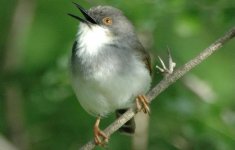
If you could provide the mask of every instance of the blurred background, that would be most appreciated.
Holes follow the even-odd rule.
[[[86,113],[78,102],[71,88],[67,66],[78,25],[78,21],[69,17],[66,13],[81,14],[70,1],[46,0],[0,0],[0,150],[76,150],[94,136],[92,131],[95,118]],[[144,132],[142,137],[147,137],[144,147],[151,150],[157,149],[162,150],[234,150],[235,144],[235,40],[232,40],[212,56],[170,87],[151,104],[151,112],[148,131]],[[153,67],[158,64],[157,55],[161,56],[166,60],[168,46],[171,50],[172,56],[179,67],[195,56],[235,25],[235,4],[233,0],[173,0],[169,1],[161,0],[73,0],[86,8],[98,5],[111,5],[121,9],[133,23],[144,46],[151,52]],[[115,132],[106,148],[114,150],[123,149],[136,149],[131,138]],[[104,128],[116,118],[111,114],[108,118],[103,119],[100,128]],[[162,75],[154,68],[153,86],[162,79]]]

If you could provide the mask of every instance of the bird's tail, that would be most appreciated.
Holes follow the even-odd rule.
[[[135,126],[136,128],[135,123],[134,117],[132,118],[128,121],[120,128],[119,127],[119,131],[126,134],[131,135],[135,133]],[[116,111],[116,115],[117,119],[119,117],[127,111],[127,109],[119,109],[117,110]]]

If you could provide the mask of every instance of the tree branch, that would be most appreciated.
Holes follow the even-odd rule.
[[[0,134],[0,150],[18,150],[20,149],[16,148],[17,147],[10,142],[4,137]]]
[[[235,27],[232,28],[232,29],[223,36],[216,41],[207,48],[202,51],[199,55],[192,59],[180,68],[176,70],[171,74],[167,76],[162,80],[153,88],[148,92],[146,96],[149,100],[150,102],[155,98],[167,88],[184,75],[199,64],[216,51],[220,48],[227,42],[232,39],[235,35]],[[104,133],[108,136],[109,136],[119,129],[119,128],[134,116],[137,112],[135,109],[131,108],[119,118],[117,119],[107,127],[104,131]],[[94,148],[95,147],[94,140],[91,140],[80,149],[83,150],[89,150]]]

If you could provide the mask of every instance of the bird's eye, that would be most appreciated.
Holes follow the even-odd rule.
[[[106,18],[102,18],[104,19],[102,20],[105,25],[112,25],[112,19],[109,17],[104,17]]]

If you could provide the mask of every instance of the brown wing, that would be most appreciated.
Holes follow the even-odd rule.
[[[149,54],[144,48],[141,44],[140,42],[139,44],[136,48],[136,49],[139,53],[143,62],[143,64],[144,62],[146,67],[149,71],[150,75],[152,75],[152,74],[151,59]]]
[[[150,75],[152,75],[152,73],[151,60],[150,55],[146,52],[147,53],[143,56],[142,60],[143,58],[143,62],[144,62],[146,67],[149,71]]]

